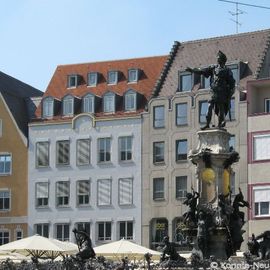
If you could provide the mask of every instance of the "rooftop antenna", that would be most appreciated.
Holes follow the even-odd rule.
[[[236,20],[232,19],[230,19],[236,23],[236,33],[238,33],[238,28],[239,24],[241,27],[241,23],[239,23],[238,19],[238,15],[240,15],[245,13],[247,13],[243,11],[238,8],[238,5],[248,6],[251,7],[267,9],[270,9],[270,7],[256,5],[244,3],[242,2],[238,2],[226,0],[217,0],[223,2],[232,3],[236,5],[236,7],[235,12],[229,11],[229,12],[231,15],[236,17]]]

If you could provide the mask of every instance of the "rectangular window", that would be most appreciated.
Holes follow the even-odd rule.
[[[132,138],[131,136],[127,136],[125,137],[120,137],[119,140],[119,151],[120,161],[127,161],[132,160]]]
[[[136,93],[132,92],[129,92],[125,94],[125,111],[135,111],[136,109]]]
[[[208,109],[208,101],[200,101],[199,104],[199,123],[206,123],[206,116]]]
[[[76,223],[77,230],[79,231],[83,231],[85,232],[90,236],[91,229],[91,225],[90,222],[78,222],[80,223]]]
[[[210,77],[206,78],[207,77],[202,76],[202,85],[204,89],[209,89],[210,87]]]
[[[111,222],[99,222],[98,225],[98,241],[102,241],[111,240]]]
[[[176,199],[181,199],[186,197],[187,191],[187,176],[177,176],[176,179]]]
[[[9,190],[0,190],[0,211],[5,211],[10,210],[11,195]]]
[[[94,96],[90,95],[88,95],[84,97],[83,100],[83,112],[88,113],[94,113]]]
[[[155,106],[154,109],[154,121],[153,126],[156,128],[161,128],[165,127],[165,113],[164,106]]]
[[[101,138],[99,139],[98,140],[98,161],[101,162],[107,162],[111,161],[111,138]]]
[[[70,88],[77,87],[78,81],[78,75],[68,75],[68,88]]]
[[[192,74],[190,73],[184,73],[179,75],[179,91],[182,92],[191,91],[193,86],[192,83]]]
[[[270,113],[270,100],[268,97],[266,100],[265,98],[264,111],[266,113]]]
[[[108,76],[108,84],[117,84],[118,80],[118,72],[116,71],[109,71]]]
[[[36,206],[39,207],[44,207],[48,206],[49,194],[49,183],[47,182],[39,182],[37,183],[36,184]]]
[[[40,235],[41,236],[49,238],[49,224],[45,223],[43,224],[36,224],[35,226],[35,230],[36,234]]]
[[[44,118],[48,118],[53,116],[54,114],[54,102],[53,98],[49,97],[45,98],[42,102],[42,114]]]
[[[264,135],[258,135],[253,137],[253,160],[269,160],[270,158],[270,134],[266,134]]]
[[[227,66],[231,69],[233,76],[233,77],[235,81],[236,85],[239,81],[239,72],[238,65],[229,65],[231,66]]]
[[[90,139],[80,139],[78,140],[77,141],[77,149],[76,147],[77,153],[76,155],[77,159],[77,165],[89,165],[90,163]]]
[[[138,69],[129,69],[128,74],[128,80],[129,84],[131,82],[137,82],[138,80]]]
[[[233,97],[230,102],[230,110],[226,116],[226,119],[227,121],[230,120],[230,114],[231,116],[231,120],[235,120],[236,119],[235,116],[235,100]]]
[[[164,163],[165,159],[164,155],[165,151],[164,152],[165,144],[164,142],[154,142],[153,145],[153,162],[156,163]]]
[[[0,175],[11,174],[11,169],[12,159],[10,154],[0,154]]]
[[[64,98],[63,103],[63,115],[65,116],[69,116],[74,114],[74,99],[71,97],[66,97],[68,98]]]
[[[90,181],[88,180],[79,180],[81,181],[77,181],[77,204],[80,206],[85,205],[89,205],[90,203]]]
[[[69,230],[70,225],[68,224],[57,224],[56,227],[56,239],[62,241],[69,241]]]
[[[132,240],[133,238],[133,222],[131,221],[121,221],[123,222],[119,222],[119,237],[120,241],[121,239]]]
[[[57,206],[59,207],[63,206],[67,206],[69,205],[70,189],[70,185],[69,181],[58,181],[60,182],[56,182],[56,198]]]
[[[103,97],[104,107],[104,109],[103,107],[105,113],[111,113],[115,112],[115,95],[113,94],[108,94]]]
[[[254,204],[255,212],[255,216],[270,216],[270,206],[269,208],[270,200],[270,190],[269,186],[267,186],[265,187],[256,189],[255,187],[254,190],[254,200],[255,206]]]
[[[176,161],[186,161],[187,159],[187,151],[188,149],[187,144],[187,140],[185,139],[181,140],[177,140],[176,143]]]
[[[153,200],[163,200],[165,198],[164,183],[164,178],[154,178],[153,181]]]
[[[6,244],[10,242],[9,241],[10,236],[9,231],[1,230],[0,233],[0,245]]]
[[[16,229],[15,234],[15,239],[18,240],[22,239],[23,237],[23,231],[20,229]]]
[[[64,140],[66,141],[57,141],[56,144],[56,161],[57,165],[69,165],[70,159],[70,141],[68,140]]]
[[[97,184],[98,206],[106,206],[111,205],[111,180],[109,179],[101,179],[103,180],[98,180]]]
[[[36,166],[39,167],[48,167],[49,165],[49,142],[47,141],[45,142],[37,142],[36,145]]]
[[[187,125],[188,121],[187,120],[187,103],[179,103],[181,104],[176,104],[176,125],[179,126],[183,125]]]
[[[123,179],[119,179],[119,205],[131,205],[133,202],[133,179],[131,178],[121,178]]]
[[[97,84],[97,80],[98,76],[97,72],[92,72],[88,73],[88,86],[96,86]]]

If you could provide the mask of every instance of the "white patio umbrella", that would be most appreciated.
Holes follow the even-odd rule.
[[[102,255],[105,257],[113,257],[118,258],[118,259],[126,256],[131,259],[144,259],[144,254],[148,253],[152,254],[153,258],[155,258],[160,257],[161,253],[157,251],[152,250],[124,239],[118,241],[102,245],[94,248],[96,254],[98,255]]]
[[[8,251],[17,252],[24,255],[31,255],[38,258],[48,258],[52,259],[52,260],[61,255],[74,253],[78,252],[78,248],[75,244],[62,242],[55,239],[48,238],[37,235],[32,236],[15,241],[0,246],[0,251]]]

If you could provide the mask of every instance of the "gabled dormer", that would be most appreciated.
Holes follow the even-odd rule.
[[[121,97],[113,92],[109,91],[103,95],[103,112],[106,113],[115,113],[116,110],[121,100]]]
[[[61,102],[57,99],[54,98],[50,96],[48,96],[42,99],[42,118],[51,118],[56,115],[58,110],[59,110],[60,104]]]
[[[77,111],[80,103],[80,99],[69,94],[65,96],[64,96],[62,100],[62,115],[65,116],[73,116]]]
[[[97,110],[97,108],[100,103],[100,97],[98,97],[91,93],[88,93],[82,97],[82,112],[85,113],[95,113]]]

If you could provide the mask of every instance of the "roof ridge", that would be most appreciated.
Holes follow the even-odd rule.
[[[261,58],[261,60],[257,68],[256,69],[254,76],[257,80],[259,75],[259,74],[263,66],[264,61],[267,54],[269,50],[270,46],[270,33],[269,33],[266,41],[265,46],[262,51],[262,55],[263,54]]]
[[[108,63],[112,62],[123,61],[140,60],[144,59],[157,58],[165,57],[168,55],[157,55],[155,56],[138,57],[132,58],[115,59],[111,60],[105,60],[90,62],[77,63],[71,64],[67,64],[57,65],[57,69],[59,67],[66,67],[70,66],[85,65],[93,64],[106,63],[106,62]]]
[[[205,41],[216,40],[220,40],[220,39],[236,37],[244,36],[252,34],[255,34],[263,32],[269,32],[270,34],[270,28],[268,28],[266,29],[254,31],[241,33],[235,34],[234,34],[219,36],[209,38],[205,38],[194,40],[180,42],[183,44],[181,45],[196,43]]]
[[[167,75],[172,64],[179,47],[181,46],[181,43],[177,41],[175,41],[173,45],[169,55],[167,58],[166,62],[165,62],[159,77],[155,85],[150,98],[157,96],[162,86]]]

